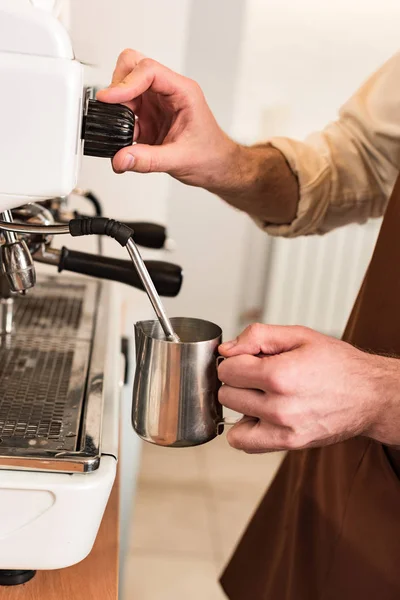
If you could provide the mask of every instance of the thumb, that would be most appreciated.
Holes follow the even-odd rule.
[[[172,144],[160,145],[156,146],[138,143],[120,150],[114,157],[112,162],[114,170],[118,173],[123,173],[127,171],[131,171],[140,173],[163,172],[167,172],[172,171],[179,162],[176,151]]]
[[[311,331],[306,328],[295,326],[281,326],[258,324],[253,324],[248,327],[234,340],[220,345],[219,350],[221,356],[230,357],[242,354],[259,355],[257,354],[272,355],[292,350],[304,344],[309,337]]]

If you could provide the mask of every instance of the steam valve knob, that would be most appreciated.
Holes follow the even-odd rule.
[[[87,106],[87,111],[83,118],[82,137],[84,141],[84,154],[90,156],[112,158],[121,148],[132,145],[135,125],[135,114],[127,107],[120,104],[113,104],[103,103],[96,100],[89,100]]]

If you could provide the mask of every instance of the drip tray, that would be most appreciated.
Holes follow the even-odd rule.
[[[15,337],[11,349],[0,349],[0,453],[2,447],[32,448],[36,446],[47,449],[76,451],[77,447],[84,396],[90,349],[90,343],[60,338],[25,338]]]
[[[0,468],[22,468],[71,472],[93,471],[99,465],[102,403],[103,365],[99,359],[99,349],[95,350],[97,309],[100,283],[71,280],[50,278],[40,282],[28,296],[15,299],[14,334],[0,336]]]

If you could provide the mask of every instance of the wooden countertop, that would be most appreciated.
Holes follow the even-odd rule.
[[[71,567],[58,570],[37,572],[36,576],[27,584],[13,587],[0,587],[0,600],[118,600],[119,539],[119,482],[117,477],[92,552],[85,560]]]

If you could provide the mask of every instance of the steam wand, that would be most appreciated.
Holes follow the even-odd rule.
[[[180,342],[179,338],[173,329],[170,321],[152,280],[136,245],[131,236],[127,243],[127,248],[128,252],[146,291],[154,310],[166,336],[168,341],[175,342]]]
[[[0,230],[11,232],[29,234],[42,234],[49,235],[70,234],[73,236],[79,236],[96,234],[101,235],[107,235],[115,239],[124,247],[126,246],[130,257],[135,267],[168,341],[179,342],[180,340],[173,329],[164,307],[159,296],[138,249],[132,238],[133,230],[127,226],[112,219],[97,217],[83,219],[73,219],[66,225],[55,225],[43,226],[31,224],[19,224],[0,221]]]

